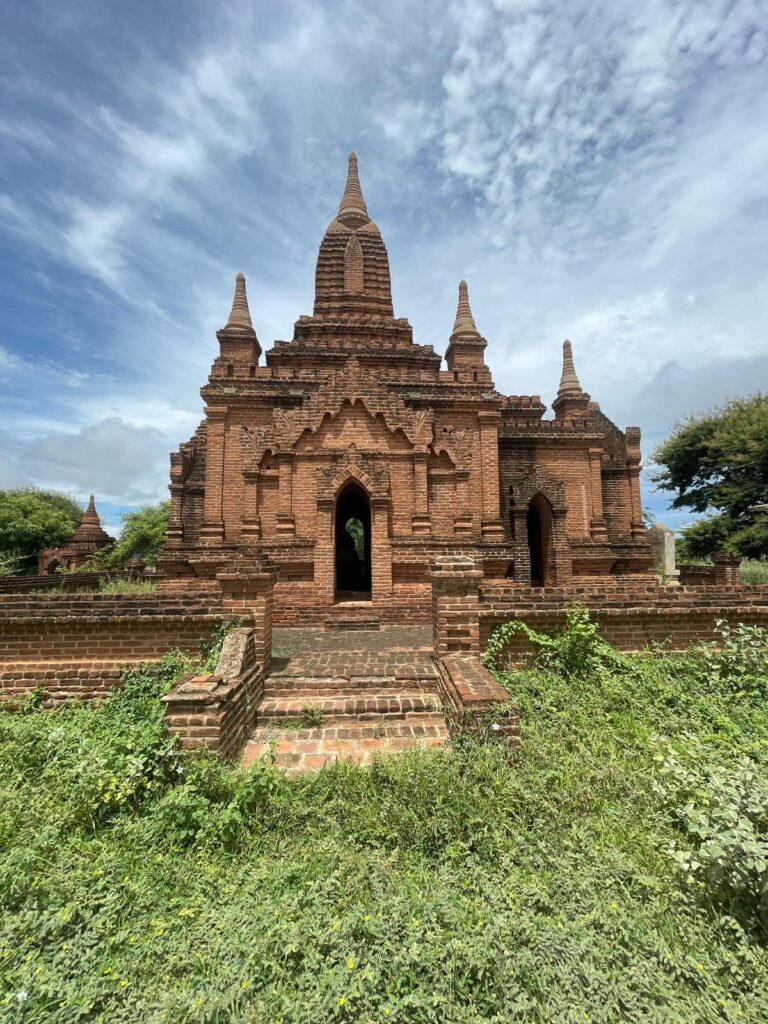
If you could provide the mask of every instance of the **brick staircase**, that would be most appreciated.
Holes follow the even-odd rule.
[[[421,627],[384,626],[379,630],[355,630],[351,633],[319,630],[276,630],[272,670],[266,680],[264,698],[257,711],[257,726],[245,748],[244,761],[247,765],[273,748],[279,766],[293,773],[322,767],[325,763],[342,757],[366,764],[377,753],[400,751],[410,746],[440,746],[449,736],[438,696],[439,677],[431,656],[428,632]]]

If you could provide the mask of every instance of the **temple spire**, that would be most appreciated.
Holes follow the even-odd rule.
[[[479,337],[479,333],[474,320],[469,303],[468,293],[468,289],[466,281],[462,280],[459,285],[459,295],[457,313],[453,329],[453,335],[463,334],[461,335],[473,334]]]
[[[558,392],[558,396],[569,394],[582,394],[583,391],[576,373],[573,357],[571,341],[565,340],[563,343],[563,367]]]
[[[98,513],[95,506],[94,496],[90,495],[87,508],[72,538],[72,542],[87,540],[91,540],[95,538],[107,537],[106,533],[103,531]]]
[[[339,213],[337,219],[347,226],[353,228],[357,228],[368,222],[369,218],[366,204],[363,197],[358,172],[357,155],[352,151],[348,158],[348,171],[345,189],[339,208]]]
[[[235,292],[232,307],[226,327],[253,328],[247,300],[245,278],[242,273],[238,273],[236,277]]]
[[[88,506],[82,518],[81,523],[95,523],[96,525],[100,525],[100,520],[95,505],[94,495],[92,493],[89,498]]]

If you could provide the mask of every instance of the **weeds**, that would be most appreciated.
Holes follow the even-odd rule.
[[[322,727],[324,720],[324,713],[322,708],[316,706],[308,705],[302,709],[300,716],[296,717],[282,717],[274,721],[272,725],[275,729],[294,730],[301,730]]]
[[[496,628],[489,640],[484,660],[486,667],[492,670],[499,670],[502,654],[514,638],[523,637],[538,651],[538,662],[542,667],[554,669],[569,677],[583,678],[607,668],[617,670],[625,663],[621,655],[600,637],[597,626],[590,618],[587,608],[574,604],[568,609],[564,628],[559,634],[551,635],[535,631],[519,620],[512,620]]]
[[[742,583],[749,585],[763,585],[768,584],[768,559],[758,560],[752,560],[744,559],[741,564],[740,571]]]
[[[109,594],[123,594],[127,595],[136,594],[148,594],[156,592],[156,584],[150,580],[116,579],[104,578],[99,581],[98,588],[99,592]]]

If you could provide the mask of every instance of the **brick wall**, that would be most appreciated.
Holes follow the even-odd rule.
[[[695,566],[683,565],[679,566],[679,582],[685,586],[712,586],[716,587],[740,585],[740,558],[721,554],[714,554],[711,565]]]
[[[45,689],[51,702],[69,698],[89,699],[105,695],[119,681],[121,665],[160,658],[171,649],[180,649],[193,654],[198,652],[200,641],[210,636],[217,625],[234,617],[222,602],[221,594],[188,592],[183,594],[118,595],[91,593],[0,596],[0,701],[12,701],[38,687]]]
[[[458,653],[470,654],[479,652],[480,646],[479,621],[479,588],[483,575],[473,558],[458,556],[444,556],[436,560],[431,573],[432,587],[432,613],[434,654],[438,657]]]
[[[570,604],[577,602],[587,607],[605,639],[621,651],[641,650],[652,643],[665,644],[669,650],[684,650],[700,640],[711,638],[716,619],[722,618],[732,623],[740,622],[768,627],[768,586],[727,586],[696,588],[670,588],[649,584],[638,585],[628,582],[602,583],[564,588],[540,588],[510,587],[495,581],[486,581],[481,588],[479,612],[480,645],[484,648],[493,629],[502,622],[517,619],[540,631],[556,631],[562,627]],[[524,638],[516,638],[510,647],[510,655],[514,658],[530,651]]]

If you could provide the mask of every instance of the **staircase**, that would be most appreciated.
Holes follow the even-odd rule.
[[[272,670],[265,683],[265,694],[257,713],[257,725],[243,753],[246,765],[273,749],[278,765],[291,773],[320,768],[326,763],[343,757],[365,765],[376,754],[399,751],[411,746],[441,746],[449,736],[438,698],[438,674],[431,656],[428,632],[421,627],[387,626],[371,630],[275,630]]]

